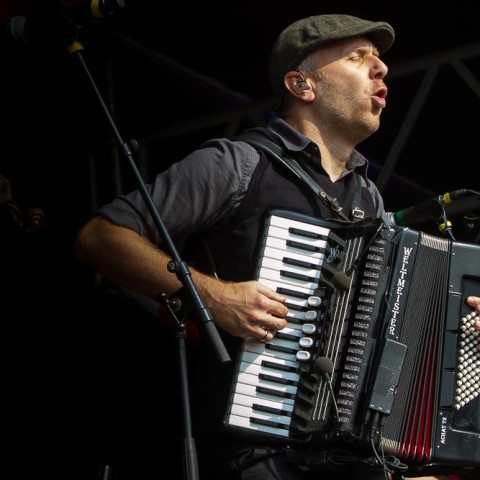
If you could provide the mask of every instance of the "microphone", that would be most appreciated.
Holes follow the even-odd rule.
[[[384,224],[381,222],[372,236],[355,259],[350,268],[345,271],[339,271],[335,272],[332,278],[332,283],[335,288],[341,290],[347,290],[350,288],[352,280],[352,275],[359,266],[361,262],[365,256],[368,252],[373,242],[377,237]]]
[[[463,189],[452,191],[425,201],[419,204],[394,213],[394,218],[397,225],[404,227],[415,225],[440,216],[444,211],[444,207],[459,199],[466,197],[470,190]]]
[[[335,416],[338,423],[340,420],[340,416],[337,403],[335,397],[331,380],[331,375],[333,372],[334,367],[333,363],[330,358],[326,357],[320,357],[315,360],[314,364],[314,368],[315,372],[323,378],[330,392],[335,410]]]
[[[334,366],[332,360],[327,357],[318,357],[314,363],[314,368],[316,373],[324,377],[325,381],[330,382],[330,376],[333,372]]]
[[[87,20],[90,18],[100,19],[113,14],[125,6],[125,0],[60,0],[60,3],[70,11],[74,17]]]
[[[351,285],[352,279],[351,273],[347,271],[339,271],[335,272],[332,278],[332,283],[334,287],[338,290],[347,290],[349,289]]]
[[[65,32],[69,28],[77,26],[94,19],[100,19],[111,15],[125,6],[125,0],[60,0],[57,7],[48,12],[43,15],[35,15],[32,19],[21,16],[15,16],[10,19],[6,26],[7,34],[17,43],[21,45],[26,45],[32,38],[39,37],[44,33],[46,35],[54,33]]]

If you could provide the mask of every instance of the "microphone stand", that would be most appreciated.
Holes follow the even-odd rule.
[[[448,220],[447,211],[452,215],[466,212],[464,211],[470,209],[477,210],[480,206],[480,192],[478,191],[467,189],[451,193],[461,192],[461,195],[454,204],[451,202],[445,206],[439,199],[439,203],[441,206],[442,212],[437,219],[437,225],[439,232],[444,234],[449,237],[450,240],[455,241],[456,239],[452,230],[452,223]],[[474,243],[480,243],[480,230],[473,242]]]
[[[182,260],[159,214],[147,189],[144,181],[135,163],[130,145],[123,140],[82,55],[83,47],[81,43],[73,40],[68,48],[69,55],[77,58],[85,73],[103,110],[118,144],[130,167],[137,180],[139,189],[153,219],[172,256],[172,260],[168,264],[167,269],[176,275],[189,295],[194,310],[220,362],[225,364],[231,361],[214,323],[210,312],[203,303],[194,283],[187,263]],[[184,479],[195,480],[199,478],[195,444],[192,434],[192,427],[190,409],[186,351],[185,347],[186,327],[182,319],[178,319],[173,308],[179,304],[179,299],[168,299],[162,294],[160,300],[172,316],[177,326],[178,350],[178,355],[184,423],[183,428],[184,432],[183,443]]]
[[[455,241],[455,237],[452,230],[452,224],[448,218],[447,216],[445,207],[439,201],[440,207],[441,205],[442,214],[436,219],[438,231],[449,238],[450,240]]]

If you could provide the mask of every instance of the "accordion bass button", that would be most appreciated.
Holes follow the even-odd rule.
[[[307,301],[308,305],[312,307],[317,307],[321,305],[322,301],[322,300],[320,297],[316,296],[310,296]]]
[[[300,347],[305,348],[311,348],[313,345],[313,339],[310,337],[303,337],[299,339],[299,343]]]
[[[316,320],[318,316],[316,311],[314,310],[309,310],[305,312],[305,319],[309,321]]]
[[[316,327],[314,324],[308,323],[306,323],[302,325],[302,333],[306,334],[307,335],[311,335],[315,333],[316,331]]]
[[[301,350],[296,353],[296,359],[300,362],[307,362],[309,359],[310,361],[311,356],[310,352],[303,350]]]

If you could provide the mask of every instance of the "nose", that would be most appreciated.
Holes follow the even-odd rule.
[[[371,77],[373,78],[382,79],[386,76],[388,72],[388,68],[386,64],[378,57],[374,56],[372,65],[371,70]]]

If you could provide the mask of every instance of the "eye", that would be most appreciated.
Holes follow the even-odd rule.
[[[348,60],[355,62],[359,62],[363,60],[363,56],[360,54],[356,53],[351,55],[348,57]]]

